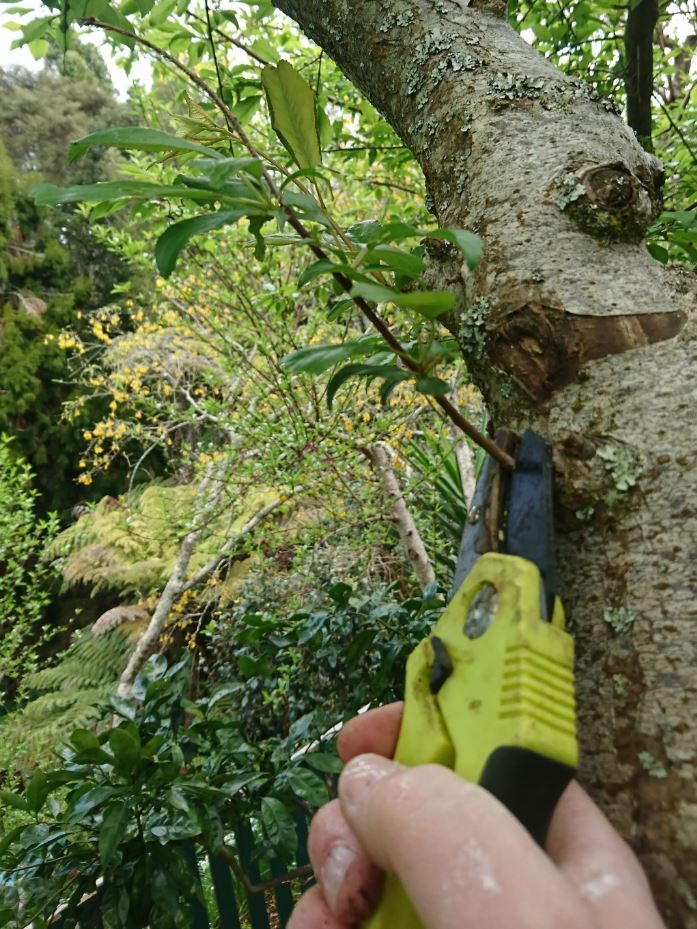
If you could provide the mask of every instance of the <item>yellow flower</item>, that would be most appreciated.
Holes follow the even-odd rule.
[[[77,477],[77,482],[86,485],[92,484],[92,477],[88,474],[82,474]]]

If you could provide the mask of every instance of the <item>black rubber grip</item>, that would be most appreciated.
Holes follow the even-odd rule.
[[[505,746],[496,749],[489,757],[482,773],[479,783],[507,807],[530,833],[538,844],[544,848],[550,821],[559,798],[576,773],[575,769],[525,748],[517,746]]]

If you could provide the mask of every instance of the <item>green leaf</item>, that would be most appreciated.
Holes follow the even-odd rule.
[[[126,719],[131,720],[135,720],[136,711],[136,707],[133,701],[122,698],[115,695],[111,695],[110,700],[110,706],[117,714]]]
[[[378,262],[380,268],[386,266],[395,272],[405,274],[415,279],[421,276],[426,267],[424,260],[418,256],[387,245],[379,245],[374,248],[368,250],[364,257],[365,264],[372,270],[373,263]]]
[[[29,783],[26,794],[26,803],[31,812],[38,813],[42,807],[51,788],[51,785],[44,772],[36,769]]]
[[[316,808],[327,802],[329,798],[326,783],[318,775],[306,769],[298,767],[292,768],[285,772],[285,778],[293,793],[300,799],[305,801]]]
[[[132,150],[148,152],[195,152],[206,155],[210,158],[220,159],[224,157],[208,146],[159,130],[142,127],[119,127],[94,132],[71,143],[69,147],[68,160],[73,162],[93,146],[115,147],[124,150]]]
[[[341,582],[336,582],[328,591],[329,596],[339,607],[346,607],[348,604],[353,591],[351,585]]]
[[[10,806],[16,809],[25,811],[29,808],[24,798],[10,791],[0,790],[0,803]]]
[[[52,206],[73,202],[100,202],[125,198],[136,199],[156,199],[173,198],[212,202],[215,198],[214,192],[207,190],[195,190],[182,185],[164,185],[143,181],[114,181],[87,185],[80,185],[69,187],[60,187],[49,184],[37,184],[29,190],[37,204],[43,206]]]
[[[412,309],[428,319],[433,319],[452,308],[455,302],[455,295],[445,291],[420,291],[413,293],[404,293],[376,284],[358,282],[351,288],[351,295],[360,297],[376,302],[392,302],[403,308]]]
[[[43,39],[37,39],[28,43],[29,50],[35,60],[39,60],[45,56],[49,48],[49,42]]]
[[[340,270],[340,266],[327,259],[321,259],[313,263],[303,270],[298,279],[298,287],[302,287],[322,274],[336,272]]]
[[[246,215],[246,210],[234,210],[230,211],[218,211],[200,215],[171,225],[160,237],[156,243],[155,256],[158,269],[163,277],[168,277],[173,271],[180,253],[192,237],[202,233],[211,231],[236,222]]]
[[[77,751],[83,751],[87,749],[100,749],[100,744],[99,739],[92,731],[85,729],[75,729],[70,736],[70,742]]]
[[[281,141],[300,168],[311,168],[319,166],[322,160],[316,116],[315,97],[311,88],[301,75],[287,61],[280,61],[276,67],[268,66],[262,70],[261,78],[267,99],[273,128]]]
[[[327,316],[327,321],[334,321],[340,318],[345,311],[352,310],[355,306],[354,302],[352,298],[345,298],[332,302],[329,306]]]
[[[202,158],[191,162],[188,167],[198,170],[207,176],[212,186],[218,186],[241,172],[248,174],[259,180],[262,175],[263,166],[259,158],[247,157],[220,157],[216,159]]]
[[[417,379],[415,383],[416,390],[425,395],[438,396],[446,396],[451,390],[450,385],[439,378],[431,376],[422,376]]]
[[[265,833],[270,843],[283,859],[289,859],[295,854],[297,843],[297,837],[292,814],[282,801],[274,797],[264,797],[261,802],[261,818]]]
[[[426,238],[433,238],[447,241],[454,245],[462,252],[466,259],[470,269],[475,268],[481,258],[482,250],[482,241],[479,236],[466,230],[450,228],[429,231],[422,235]]]
[[[317,200],[310,196],[296,191],[286,190],[281,197],[283,203],[297,211],[305,219],[316,222],[326,227],[330,227],[330,222],[326,214],[322,209]]]
[[[284,357],[281,362],[286,369],[294,373],[320,374],[339,363],[347,359],[373,353],[383,346],[381,340],[371,337],[367,339],[362,339],[334,344],[327,344],[307,346]]]
[[[303,624],[298,636],[298,644],[302,645],[310,641],[325,624],[327,619],[327,613],[322,611],[317,611],[312,613],[308,619]]]
[[[100,831],[98,845],[100,858],[103,868],[108,865],[126,831],[129,818],[129,805],[125,802],[119,802],[111,807],[105,815]]]
[[[128,773],[132,771],[141,759],[141,748],[140,744],[133,735],[121,726],[110,731],[108,740],[115,759],[115,763],[119,770]]]
[[[337,756],[326,753],[314,752],[307,752],[302,756],[305,763],[319,771],[326,773],[340,773],[343,768],[343,762]]]
[[[29,44],[38,39],[42,39],[50,28],[52,23],[56,17],[54,16],[48,16],[35,19],[30,22],[22,28],[22,37],[21,44]]]
[[[386,407],[392,393],[398,384],[403,382],[406,378],[402,375],[405,373],[398,369],[396,372],[385,377],[379,391],[380,402],[384,408]]]
[[[330,409],[337,391],[349,378],[365,376],[369,378],[390,378],[395,384],[401,381],[408,380],[413,377],[410,373],[401,369],[394,365],[373,365],[356,363],[344,366],[332,377],[327,387],[327,403]]]
[[[107,785],[103,785],[90,789],[81,794],[75,802],[70,804],[70,819],[79,822],[88,814],[98,807],[102,806],[106,801],[111,799],[117,792],[117,788]]]
[[[79,764],[91,764],[95,765],[114,764],[114,757],[100,748],[88,748],[77,752],[73,760]]]

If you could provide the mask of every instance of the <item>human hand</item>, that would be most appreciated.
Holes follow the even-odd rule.
[[[339,754],[346,765],[339,782],[339,798],[323,807],[313,819],[308,846],[318,885],[306,893],[296,906],[287,929],[353,929],[370,915],[380,899],[383,872],[396,873],[426,929],[632,929],[666,929],[653,902],[646,877],[633,853],[578,784],[573,781],[560,799],[551,821],[545,855],[520,824],[491,794],[435,764],[409,768],[388,760],[393,755],[401,723],[402,704],[392,704],[359,716],[344,727],[339,739]]]

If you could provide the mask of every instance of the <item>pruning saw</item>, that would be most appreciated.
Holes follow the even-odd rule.
[[[549,823],[559,797],[575,773],[578,761],[573,670],[574,650],[557,590],[554,535],[551,449],[530,429],[519,438],[507,430],[498,430],[495,441],[515,458],[515,471],[506,473],[492,457],[487,457],[475,491],[461,543],[450,602],[430,634],[414,650],[407,661],[404,714],[394,760],[410,766],[429,763],[443,764],[465,779],[483,785],[515,815],[540,845],[544,844]],[[421,923],[397,878],[388,874],[380,905],[363,929],[421,929]]]

